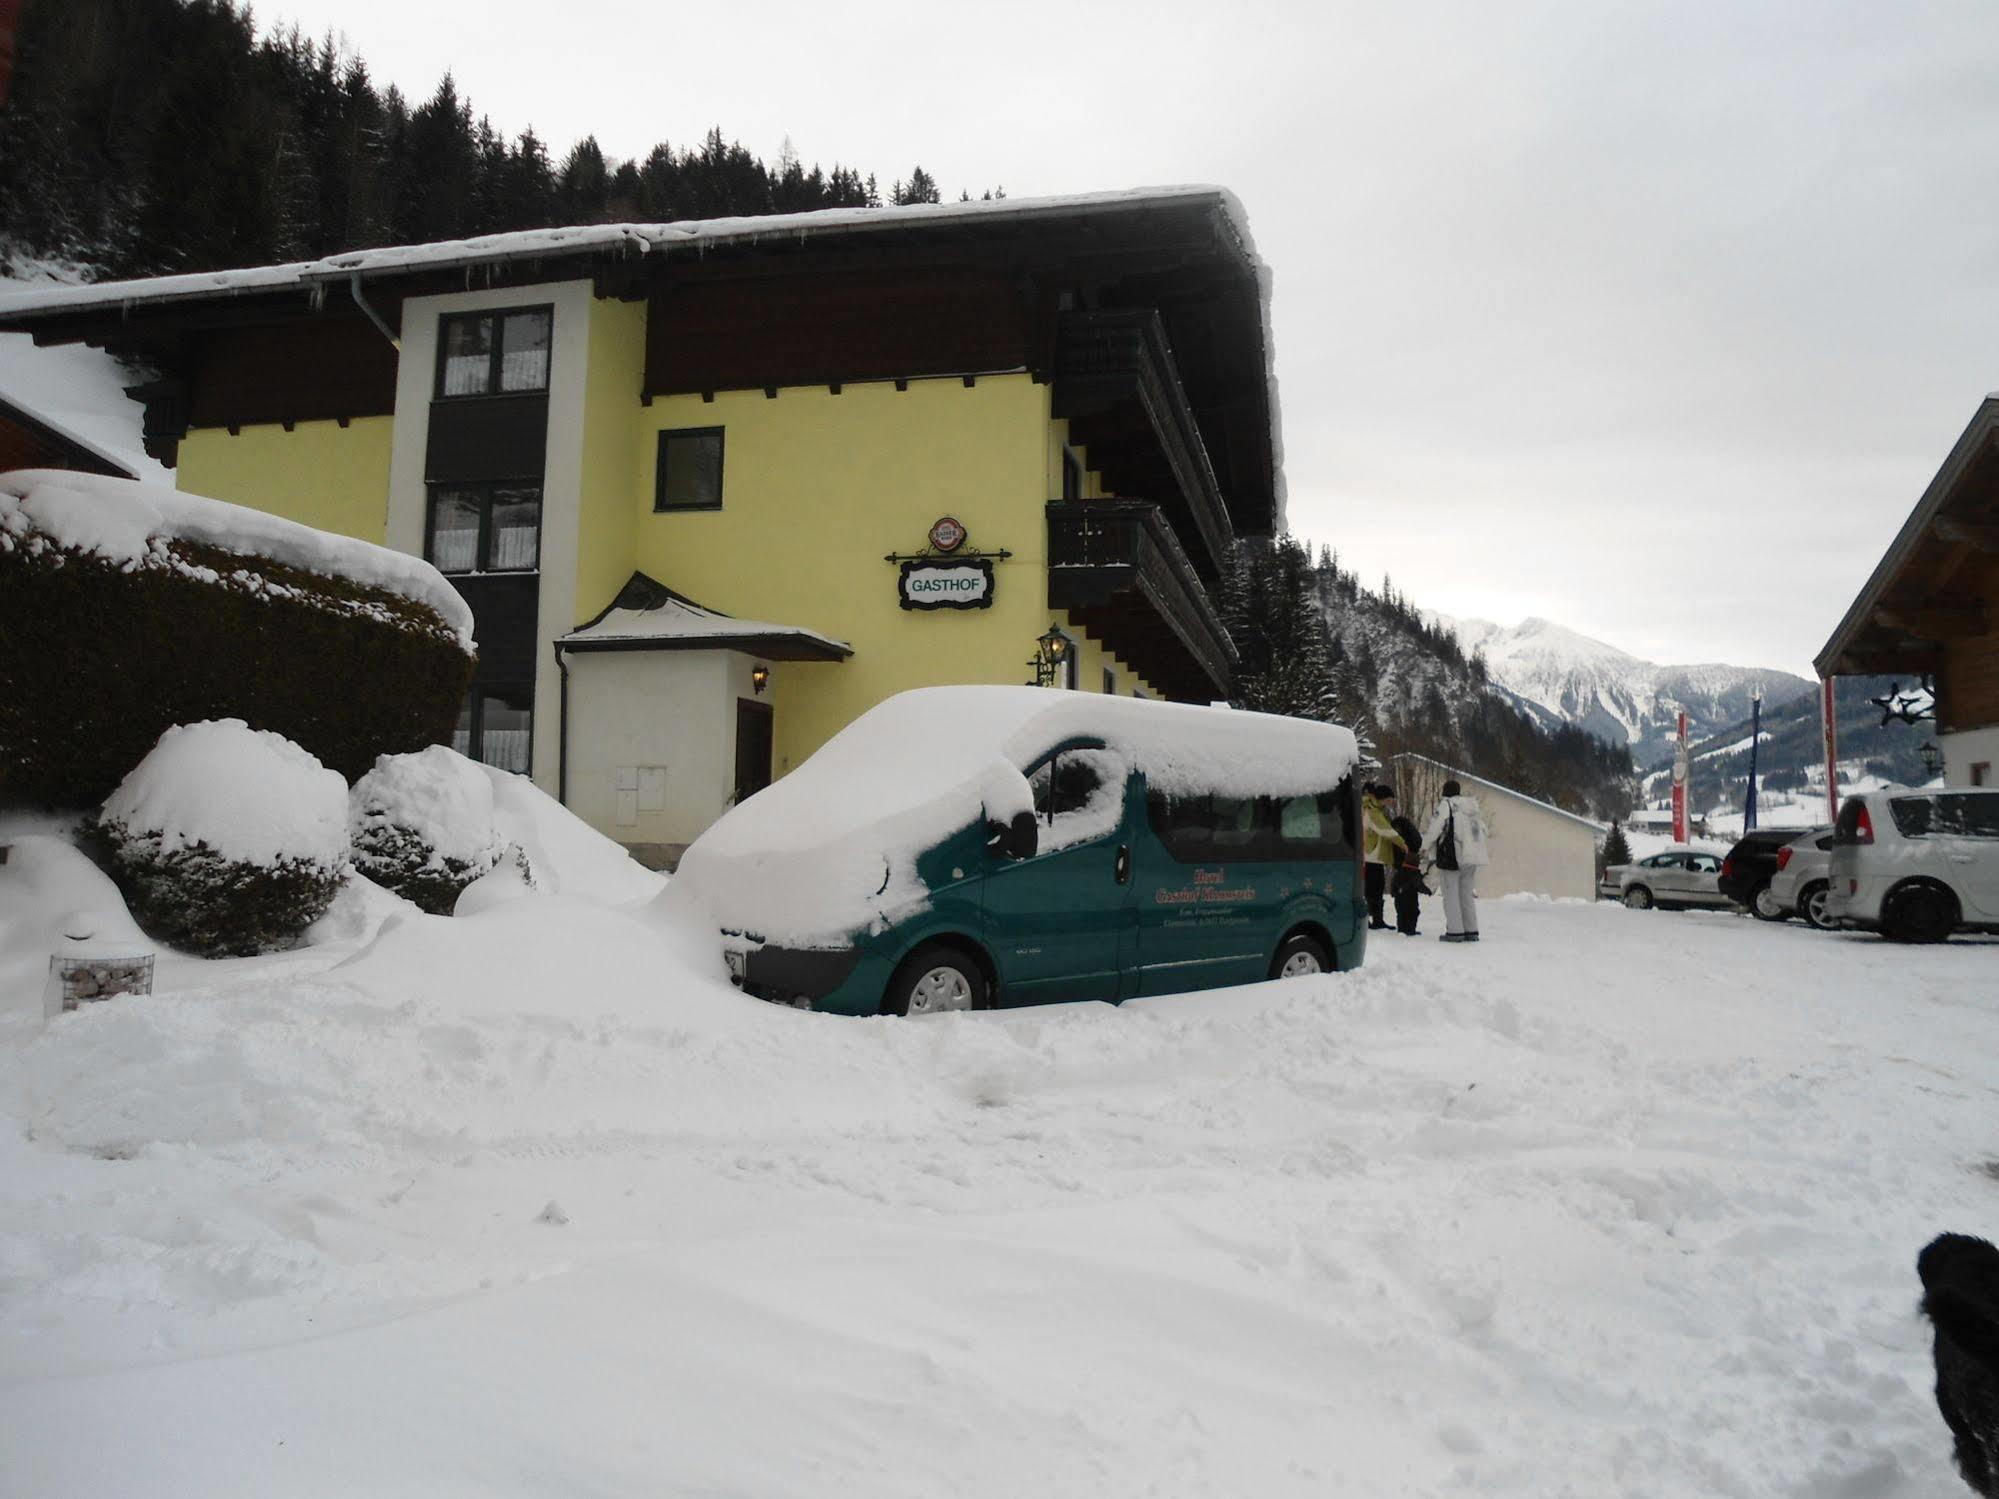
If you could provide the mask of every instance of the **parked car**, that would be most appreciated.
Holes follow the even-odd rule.
[[[1639,860],[1626,867],[1620,878],[1620,899],[1631,909],[1678,909],[1692,907],[1724,908],[1731,903],[1718,887],[1721,859],[1712,853],[1679,847]]]
[[[1830,880],[1830,852],[1833,842],[1833,832],[1828,828],[1812,830],[1777,851],[1777,869],[1766,891],[1769,899],[1787,914],[1799,915],[1815,929],[1826,930],[1833,925],[1829,910]]]
[[[1353,734],[1345,729],[1295,718],[1024,687],[926,688],[893,696],[862,715],[786,776],[738,803],[689,847],[665,896],[715,933],[732,980],[759,997],[841,1014],[905,1014],[1079,1000],[1106,1001],[1359,968],[1366,946]]]
[[[1999,789],[1946,788],[1941,790],[1854,795],[1840,809],[1830,853],[1830,915],[1842,928],[1878,931],[1893,941],[1938,942],[1959,931],[1999,932]]]
[[[1779,854],[1783,848],[1797,840],[1804,830],[1790,829],[1759,829],[1745,834],[1722,861],[1718,884],[1723,896],[1765,921],[1780,921],[1789,917],[1790,911],[1778,903],[1770,893],[1771,883],[1777,871]]]

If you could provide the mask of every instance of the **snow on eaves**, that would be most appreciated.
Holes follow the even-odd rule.
[[[595,621],[570,631],[557,643],[566,647],[583,647],[614,643],[621,644],[707,642],[724,643],[732,639],[791,637],[820,648],[830,655],[843,657],[853,654],[851,645],[805,627],[738,618],[715,612],[683,598],[668,596],[655,605],[641,608],[614,606]]]
[[[474,649],[472,614],[463,598],[428,561],[370,543],[329,533],[250,508],[176,490],[168,486],[69,471],[43,469],[0,473],[0,535],[40,536],[58,548],[91,553],[119,563],[136,564],[158,543],[176,539],[218,547],[398,594],[433,610],[468,652]]]
[[[1241,205],[1232,193],[1212,185],[1183,185],[1040,197],[845,209],[646,224],[613,224],[524,230],[452,241],[351,251],[313,261],[87,285],[53,286],[0,297],[0,319],[25,319],[107,305],[127,306],[309,288],[358,276],[458,266],[489,265],[609,251],[644,255],[837,234],[850,234],[983,219],[1019,220],[1070,215],[1082,210],[1114,212],[1206,197],[1216,200],[1248,263],[1259,265]]]

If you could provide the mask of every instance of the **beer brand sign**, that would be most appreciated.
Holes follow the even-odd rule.
[[[898,587],[901,607],[907,610],[963,609],[989,608],[993,602],[994,576],[990,559],[906,560],[901,563]]]

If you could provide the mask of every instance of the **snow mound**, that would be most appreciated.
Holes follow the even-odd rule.
[[[942,687],[900,693],[864,713],[790,774],[728,811],[688,849],[666,900],[698,899],[717,923],[772,939],[824,940],[901,918],[927,897],[914,866],[918,853],[982,818],[1004,821],[1033,804],[1023,772],[1052,749],[1074,742],[1097,742],[1139,768],[1157,789],[1301,795],[1332,789],[1349,773],[1358,755],[1353,735],[1344,728],[1276,716],[1024,687]]]
[[[8,861],[0,866],[0,1018],[42,1018],[41,991],[47,975],[49,958],[80,915],[98,938],[98,946],[116,945],[152,948],[132,919],[114,883],[64,837],[36,834],[11,838]]]
[[[349,796],[351,833],[357,844],[370,834],[395,828],[416,835],[430,852],[432,864],[441,872],[450,864],[481,871],[491,867],[502,851],[495,833],[493,785],[477,764],[444,746],[434,745],[413,753],[379,756],[373,769],[356,783]]]
[[[665,883],[665,877],[638,864],[621,845],[602,835],[523,776],[477,764],[492,788],[494,826],[501,842],[518,846],[527,858],[536,889],[544,893],[573,895],[613,906],[632,905],[655,897]]]
[[[468,604],[431,564],[415,557],[351,538],[335,535],[253,509],[176,490],[165,485],[59,470],[19,470],[0,475],[0,539],[40,537],[56,547],[94,555],[129,567],[139,565],[168,540],[180,540],[214,546],[388,591],[434,610],[467,651],[473,649],[473,620]]]
[[[132,835],[155,835],[163,853],[203,843],[228,860],[264,866],[298,858],[331,867],[345,862],[348,846],[346,784],[337,772],[326,769],[312,754],[276,733],[251,729],[241,719],[224,719],[171,727],[103,804],[102,821],[121,825]]]

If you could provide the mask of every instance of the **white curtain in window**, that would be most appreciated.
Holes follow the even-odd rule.
[[[531,728],[507,729],[503,730],[488,728],[482,736],[482,757],[485,763],[500,769],[523,774],[528,769]]]
[[[508,525],[496,523],[492,535],[493,555],[489,565],[494,570],[523,570],[535,568],[537,560],[538,527],[532,523],[524,525]]]
[[[502,389],[510,391],[541,390],[546,384],[549,352],[546,347],[504,351],[502,357]]]
[[[433,564],[445,572],[468,572],[476,569],[478,533],[476,526],[466,529],[437,531],[432,538]]]
[[[445,362],[444,394],[448,396],[479,394],[484,392],[490,368],[490,359],[487,353],[482,352],[448,356]]]

